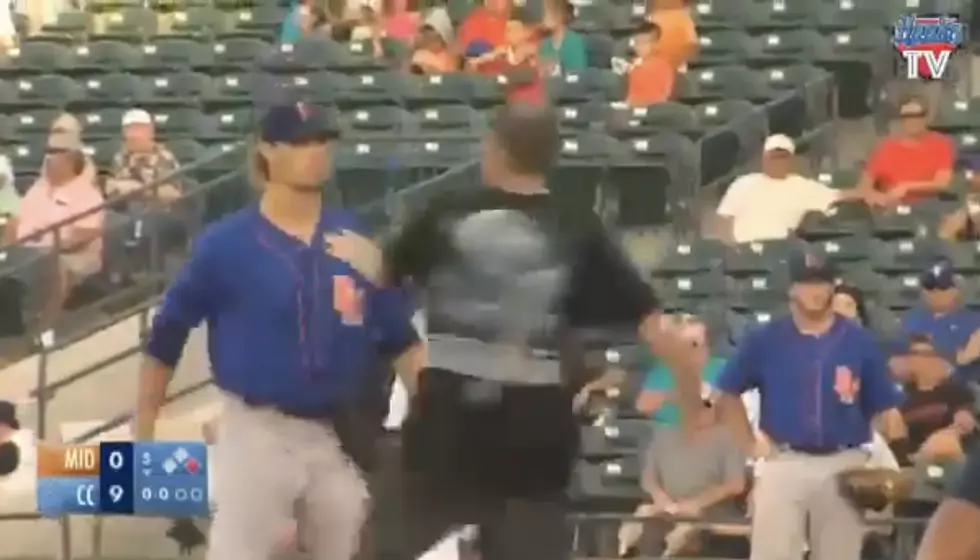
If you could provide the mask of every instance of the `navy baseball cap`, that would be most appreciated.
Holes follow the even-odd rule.
[[[835,267],[820,256],[805,251],[801,251],[792,255],[789,260],[789,270],[790,280],[795,283],[833,283],[836,281],[837,271]]]
[[[316,105],[304,102],[276,105],[270,108],[263,116],[259,124],[259,136],[261,141],[272,144],[291,144],[295,145],[317,143],[324,143],[339,136],[339,131],[334,125],[324,109]]]
[[[952,262],[947,258],[943,257],[935,260],[927,269],[923,271],[919,279],[921,288],[928,291],[937,290],[947,290],[956,287],[956,276],[955,269]]]

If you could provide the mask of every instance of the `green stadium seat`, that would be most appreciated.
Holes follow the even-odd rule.
[[[398,142],[385,141],[371,142],[352,141],[342,143],[336,151],[335,162],[335,181],[342,194],[344,205],[355,206],[382,199],[388,191],[398,186],[392,183],[396,180],[394,169],[404,163],[402,150]]]
[[[845,62],[861,62],[879,65],[888,60],[889,50],[888,42],[890,38],[884,30],[865,26],[856,29],[840,30],[827,33],[825,59],[821,62],[831,64]]]
[[[688,275],[720,268],[726,248],[719,240],[696,238],[687,241],[683,241],[671,247],[660,264],[653,268],[652,274],[656,277],[668,277],[682,275]]]
[[[653,434],[653,426],[649,419],[629,420],[618,418],[605,426],[589,426],[581,428],[581,451],[583,456],[591,460],[598,459],[642,455],[645,451]]]
[[[35,141],[11,146],[7,151],[8,156],[14,169],[23,170],[40,170],[45,156],[44,142],[42,138],[38,137]]]
[[[732,340],[736,345],[742,337],[747,333],[771,322],[773,318],[784,313],[785,305],[785,298],[781,301],[773,302],[775,306],[750,310],[743,310],[729,313],[729,331],[731,334]]]
[[[206,100],[210,102],[251,102],[253,89],[254,74],[241,72],[243,73],[237,73],[223,74],[214,76],[213,84],[214,90],[214,98]]]
[[[86,137],[113,137],[117,138],[121,135],[122,121],[123,116],[129,109],[129,107],[116,107],[102,106],[76,115],[83,127],[83,130]]]
[[[181,33],[200,35],[211,35],[224,32],[229,29],[228,20],[223,12],[208,5],[203,6],[191,7],[173,13],[173,21],[171,25],[171,31]]]
[[[413,115],[416,127],[420,133],[429,135],[445,133],[456,134],[479,134],[486,127],[486,120],[482,114],[465,105],[435,105],[414,111]]]
[[[208,74],[187,71],[154,77],[149,80],[149,91],[147,96],[156,100],[169,101],[176,99],[199,99],[210,100],[216,98],[216,90],[213,79]]]
[[[75,52],[76,65],[82,69],[90,69],[98,71],[104,71],[109,68],[115,71],[121,71],[133,69],[138,69],[142,67],[142,53],[138,48],[131,44],[122,41],[112,40],[95,40],[83,45],[76,47]]]
[[[808,0],[811,5],[811,24],[821,27],[834,29],[851,28],[860,28],[862,32],[878,30],[894,25],[897,16],[890,8],[887,2],[874,3],[860,2],[852,0]]]
[[[17,85],[20,100],[61,106],[84,98],[84,88],[77,82],[68,76],[57,74],[41,74],[39,75],[24,75],[17,79]]]
[[[271,44],[258,38],[243,37],[230,37],[213,44],[214,64],[221,66],[250,66],[270,50]]]
[[[258,96],[263,99],[271,83],[282,83],[275,95],[281,95],[286,91],[291,92],[290,98],[303,99],[316,103],[326,105],[332,105],[336,103],[337,98],[344,87],[344,83],[350,79],[346,76],[332,72],[323,71],[291,76],[279,76],[268,74],[262,74],[253,84],[253,88],[264,93]]]
[[[780,273],[748,276],[729,281],[728,303],[731,308],[744,310],[765,309],[773,307],[781,303],[785,302],[790,283],[788,276],[785,272]]]
[[[170,139],[165,142],[166,147],[170,150],[178,161],[185,166],[200,159],[205,156],[206,149],[198,142],[190,138],[175,138]]]
[[[125,73],[112,73],[89,77],[82,80],[85,91],[86,101],[100,104],[124,106],[138,105],[152,97],[147,78]]]
[[[944,252],[952,261],[956,270],[964,274],[975,275],[980,274],[980,244],[973,242],[946,242],[944,245]]]
[[[727,283],[725,277],[717,270],[715,270],[688,276],[677,276],[667,279],[654,279],[653,284],[659,296],[665,301],[674,302],[680,305],[697,305],[697,301],[715,299],[723,296],[727,290]]]
[[[11,117],[4,115],[0,115],[0,145],[12,143],[16,138],[16,128],[12,121]]]
[[[101,14],[97,17],[102,20],[101,27],[97,21],[96,26],[97,34],[124,37],[130,37],[134,39],[148,37],[157,33],[157,21],[155,13],[149,9],[141,7],[128,7]]]
[[[856,235],[813,242],[809,246],[814,253],[839,267],[844,267],[848,263],[866,260],[871,255],[874,245],[870,238],[863,236]]]
[[[276,4],[263,3],[252,8],[239,10],[235,15],[236,28],[246,30],[271,31],[277,31],[285,16],[284,10]]]
[[[841,189],[848,189],[856,187],[860,179],[862,171],[859,169],[839,169],[831,171],[822,171],[817,174],[816,179],[820,182],[831,187]]]
[[[45,23],[41,28],[43,33],[47,33],[74,36],[80,36],[89,32],[93,26],[92,15],[86,11],[66,10],[58,13],[56,20],[50,23]]]
[[[595,68],[591,68],[580,71],[567,73],[549,79],[549,90],[556,101],[560,103],[568,103],[598,100],[618,100],[623,98],[624,89],[623,78],[611,71]]]
[[[210,7],[212,4],[211,0],[149,0],[148,4],[154,11],[170,11],[185,10],[204,7]]]
[[[978,141],[978,132],[970,132],[956,133],[951,135],[958,152],[958,156],[961,158],[968,155],[974,155],[980,153],[980,141]]]
[[[574,496],[580,500],[600,500],[603,510],[614,511],[625,511],[636,506],[646,496],[639,483],[641,468],[636,455],[623,457],[596,465],[580,460],[575,469]]]
[[[870,210],[863,203],[845,202],[830,208],[826,214],[822,212],[811,212],[805,215],[796,231],[797,235],[801,238],[808,241],[834,239],[844,236],[864,235],[871,230],[872,219]]]
[[[361,107],[366,105],[389,104],[395,104],[400,103],[407,88],[403,76],[400,72],[390,71],[392,72],[369,73],[350,76],[346,79],[339,82],[339,89],[336,102],[343,107]]]
[[[253,124],[255,120],[255,110],[250,106],[239,108],[233,108],[216,112],[211,115],[216,121],[219,133],[224,134],[230,137],[240,137],[248,133],[253,128]]]
[[[441,75],[411,75],[406,77],[406,84],[405,101],[411,107],[417,107],[438,104],[457,103],[461,101],[469,103],[472,93],[472,83],[467,74],[460,73]]]
[[[145,6],[143,0],[91,0],[86,3],[86,9],[93,12],[112,12],[130,8],[137,8]]]
[[[941,246],[935,239],[929,238],[910,239],[880,240],[875,242],[870,254],[872,265],[876,270],[890,275],[919,273],[927,267],[943,250]]]
[[[945,98],[940,101],[932,126],[935,129],[949,133],[960,133],[966,131],[980,131],[980,103],[970,99],[955,99]]]
[[[763,77],[746,66],[736,65],[725,65],[708,68],[697,68],[689,71],[685,74],[693,95],[697,97],[743,99],[760,97],[760,92],[769,91]],[[687,97],[686,92],[681,92],[682,97]]]
[[[880,276],[878,280],[879,287],[877,301],[886,308],[894,310],[902,310],[910,308],[919,300],[921,291],[918,274],[904,274],[893,276]]]
[[[19,104],[19,92],[15,84],[12,83],[8,80],[0,80],[0,108],[15,106]]]
[[[272,73],[303,73],[311,71],[332,70],[381,69],[383,65],[376,62],[367,64],[360,60],[358,55],[352,53],[353,46],[334,41],[326,37],[316,36],[302,39],[295,43],[280,44],[275,48],[268,51],[260,60],[259,65],[265,71]]]
[[[704,65],[713,65],[741,63],[751,58],[757,52],[756,44],[748,34],[741,30],[735,29],[723,29],[708,32],[699,36],[699,45],[697,57],[695,64],[699,66]]]
[[[54,120],[64,112],[59,108],[33,108],[28,110],[22,110],[11,116],[18,137],[41,135],[46,137]]]
[[[12,50],[10,54],[12,64],[15,69],[28,72],[57,72],[72,69],[74,61],[74,54],[71,48],[57,42],[45,40],[31,40],[22,42],[18,48]]]
[[[892,209],[873,212],[872,221],[874,234],[879,237],[900,238],[909,238],[928,231],[932,226],[923,224],[921,218],[917,216],[912,206],[901,205]]]
[[[723,268],[726,275],[732,276],[755,275],[766,273],[786,266],[786,262],[790,254],[799,248],[799,243],[791,240],[773,240],[769,241],[738,244],[728,250],[723,258]]]
[[[758,22],[766,19],[759,5],[763,3],[752,0],[696,0],[692,5],[692,11],[699,30],[726,28],[744,28]]]
[[[825,58],[827,49],[826,40],[822,35],[811,29],[776,29],[753,37],[754,44],[751,61],[762,63],[789,63],[810,62]]]
[[[143,65],[148,69],[155,69],[159,71],[171,71],[178,69],[200,68],[210,66],[214,61],[215,55],[212,46],[208,43],[188,38],[159,36],[154,38],[142,47],[143,59]]]
[[[348,133],[356,135],[369,134],[397,135],[404,134],[409,121],[409,115],[403,108],[391,106],[378,106],[376,107],[365,107],[350,112],[342,117],[341,124],[345,137]]]
[[[87,143],[85,152],[92,160],[97,169],[107,171],[111,170],[114,157],[121,147],[121,140],[118,138],[103,138]]]
[[[602,120],[607,111],[606,104],[599,102],[590,102],[592,103],[573,104],[565,105],[557,108],[560,129],[563,134],[575,134],[589,129],[593,124]]]
[[[645,136],[665,131],[686,131],[694,129],[696,125],[696,117],[693,109],[687,105],[671,102],[666,102],[644,107],[631,107],[621,102],[611,103],[606,119],[607,130],[613,135],[618,137]]]
[[[195,133],[203,117],[202,113],[199,109],[191,107],[162,107],[154,110],[153,115],[154,123],[159,133],[168,136],[190,136]]]

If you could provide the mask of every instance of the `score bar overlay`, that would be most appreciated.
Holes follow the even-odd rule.
[[[204,517],[209,513],[207,448],[200,442],[107,442],[95,445],[39,445],[37,459],[37,503],[39,512],[44,516],[55,517],[70,514],[93,515],[118,515],[158,517]]]

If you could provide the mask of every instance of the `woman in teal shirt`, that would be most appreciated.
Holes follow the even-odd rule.
[[[670,371],[663,364],[657,364],[650,369],[645,377],[641,392],[637,399],[635,406],[638,411],[651,417],[658,426],[678,426],[680,418],[679,408],[671,401],[675,388]],[[711,356],[706,337],[706,330],[704,324],[690,318],[685,320],[681,327],[684,335],[699,351],[699,357],[703,360],[702,373],[702,394],[706,397],[724,368],[725,360]]]
[[[547,35],[543,37],[539,45],[539,58],[556,67],[559,73],[564,73],[582,70],[587,67],[587,60],[586,43],[583,36],[567,28],[574,15],[574,6],[565,0],[553,0],[554,3],[546,1],[544,20]]]

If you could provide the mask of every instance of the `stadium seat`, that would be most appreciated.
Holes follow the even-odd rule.
[[[172,107],[170,108],[161,108],[154,111],[153,116],[154,122],[159,133],[169,137],[182,137],[193,136],[203,119],[203,115],[199,109],[190,107]]]
[[[758,6],[763,3],[750,0],[698,0],[693,3],[692,9],[698,29],[705,30],[732,28],[746,28],[757,22],[765,19]]]
[[[754,310],[759,309],[768,309],[785,301],[790,284],[788,274],[784,272],[767,275],[756,275],[737,278],[730,281],[728,293],[729,306],[734,309]]]
[[[410,171],[410,182],[415,182],[414,178],[421,180],[438,175],[456,165],[461,161],[471,161],[479,157],[480,151],[480,142],[475,136],[472,140],[454,139],[443,139],[437,137],[412,142],[403,147],[402,157],[405,165]]]
[[[404,167],[406,161],[403,150],[398,142],[386,141],[371,142],[363,141],[343,142],[336,151],[335,164],[335,183],[342,193],[344,204],[356,206],[381,199],[390,191],[394,191],[398,186],[398,170]]]
[[[944,254],[952,261],[957,272],[972,275],[980,274],[980,245],[972,242],[946,242],[943,246]]]
[[[75,63],[81,69],[90,69],[96,71],[103,71],[107,68],[120,71],[142,68],[142,53],[135,45],[116,40],[94,40],[75,48]]]
[[[605,104],[597,102],[587,103],[566,105],[557,109],[558,113],[560,132],[565,135],[573,135],[591,128],[594,123],[602,120],[607,111]]]
[[[52,123],[63,111],[59,108],[38,108],[19,112],[11,118],[14,129],[18,137],[47,135]]]
[[[128,107],[123,107],[101,106],[76,115],[79,119],[83,127],[85,136],[94,138],[109,137],[119,137],[121,133],[122,123],[122,119],[124,115],[129,109]]]
[[[979,143],[977,133],[971,132],[964,132],[951,135],[956,146],[958,158],[961,160],[967,156],[972,156],[980,153],[980,141]]]
[[[411,107],[422,107],[433,104],[445,104],[462,102],[469,103],[472,96],[472,82],[466,74],[460,73],[442,75],[411,75],[406,78],[405,102]]]
[[[575,472],[575,483],[577,498],[591,500],[600,500],[604,503],[603,510],[608,511],[615,511],[635,507],[644,497],[644,493],[639,484],[641,468],[638,457],[624,457],[598,464],[593,464],[581,461],[577,465]],[[608,501],[615,501],[619,505],[608,505]]]
[[[17,87],[19,91],[19,98],[24,101],[28,101],[56,106],[63,106],[69,103],[80,100],[84,97],[84,88],[74,80],[64,75],[56,74],[42,74],[40,75],[22,75],[17,81]]]
[[[93,27],[93,22],[92,15],[86,11],[69,10],[65,10],[58,13],[56,20],[54,22],[44,23],[41,28],[42,33],[66,36],[78,37],[82,37],[88,33]]]
[[[841,203],[831,208],[826,212],[810,212],[804,217],[796,231],[799,237],[807,241],[813,241],[865,234],[871,229],[871,211],[862,203]]]
[[[654,285],[660,295],[665,302],[671,302],[680,306],[698,305],[699,301],[720,297],[727,292],[726,279],[716,270],[685,276],[677,276],[667,279],[654,279]]]
[[[390,72],[370,73],[350,76],[339,83],[336,102],[342,107],[362,107],[366,105],[389,104],[397,104],[401,101],[406,89],[405,82],[401,74],[394,71]]]
[[[210,102],[231,103],[251,103],[253,98],[254,84],[253,86],[254,74],[250,73],[229,73],[214,76],[213,84],[214,88],[214,98],[206,100]]]
[[[218,42],[213,45],[214,63],[219,66],[248,67],[268,52],[271,46],[268,42],[256,38],[244,37],[228,37]]]
[[[921,289],[918,274],[904,274],[895,276],[879,276],[878,302],[886,308],[897,310],[907,309],[914,305],[920,297]]]
[[[812,251],[826,260],[833,263],[839,267],[851,262],[861,261],[868,259],[875,247],[874,242],[866,236],[854,235],[812,242],[808,245]]]
[[[40,170],[42,164],[45,156],[43,140],[14,145],[10,147],[6,151],[9,158],[14,169],[25,170]]]
[[[940,102],[936,116],[932,125],[935,129],[950,133],[955,133],[980,130],[980,104],[972,100],[952,99],[945,99]]]
[[[701,66],[718,65],[738,63],[743,63],[753,57],[757,51],[756,42],[744,31],[736,29],[723,29],[704,33],[699,36],[699,47],[695,66]]]
[[[485,128],[487,123],[484,115],[465,105],[436,105],[414,111],[415,125],[420,133],[428,135],[440,134],[479,135]]]
[[[89,77],[83,80],[85,91],[85,101],[89,103],[104,105],[125,106],[129,107],[141,104],[151,98],[151,85],[146,78],[124,73],[112,73]]]
[[[155,103],[162,103],[171,102],[175,99],[183,100],[200,99],[208,101],[217,98],[217,90],[213,79],[208,74],[188,71],[187,71],[153,77],[149,82],[149,91],[147,97]]]
[[[873,266],[876,270],[890,274],[919,273],[932,263],[935,258],[945,252],[938,240],[929,238],[907,238],[909,239],[880,240],[873,243],[870,254]]]
[[[653,269],[652,274],[657,277],[685,276],[720,268],[726,248],[720,241],[711,239],[696,238],[682,241],[672,246],[659,265]]]
[[[128,7],[96,15],[95,30],[94,35],[103,35],[117,37],[134,42],[156,34],[157,30],[157,20],[153,10],[141,7]]]
[[[239,10],[236,15],[237,27],[244,30],[251,30],[271,32],[275,33],[281,25],[284,17],[284,10],[279,6],[273,3],[259,3],[252,8]]]
[[[206,150],[200,143],[191,138],[175,138],[166,142],[167,147],[182,165],[187,165],[203,158],[205,154]]]
[[[608,425],[583,427],[581,431],[581,447],[583,456],[589,459],[609,459],[624,456],[631,456],[642,455],[652,435],[652,424],[648,418],[639,420],[631,420],[613,419]]]
[[[10,60],[14,68],[21,71],[47,73],[68,70],[73,67],[74,59],[74,54],[71,48],[58,42],[46,40],[31,40],[22,42],[18,48],[12,50],[10,54]]]
[[[657,104],[646,107],[629,107],[624,103],[616,102],[611,104],[606,118],[607,130],[613,135],[619,137],[640,136],[647,136],[664,131],[688,131],[694,129],[696,125],[695,111],[688,105],[670,102]]]
[[[729,249],[723,256],[723,267],[726,275],[733,276],[758,275],[767,273],[785,266],[786,261],[790,254],[799,248],[798,242],[787,240],[775,240],[771,241],[746,243],[737,245]]]
[[[560,76],[550,78],[548,87],[553,98],[560,104],[598,100],[617,100],[623,98],[624,86],[622,77],[608,70],[590,68],[579,71],[566,73]]]
[[[143,59],[143,66],[148,70],[154,70],[160,72],[170,72],[181,69],[200,68],[209,66],[214,62],[215,52],[210,44],[189,38],[160,36],[154,38],[142,47]]]
[[[819,33],[812,29],[776,29],[754,37],[755,44],[752,50],[751,61],[766,64],[781,64],[805,62],[812,62],[826,57],[827,47],[825,38]]]
[[[400,135],[404,133],[409,121],[409,114],[399,107],[389,106],[380,106],[372,107],[368,106],[348,113],[341,119],[342,130],[345,134],[350,133],[356,135],[370,134],[393,135]]]
[[[111,169],[114,157],[121,147],[121,141],[118,137],[114,138],[105,137],[107,138],[97,139],[87,143],[85,152],[92,160],[97,169],[107,171]]]
[[[228,137],[237,139],[248,133],[252,128],[256,116],[254,109],[250,106],[240,108],[218,111],[212,115],[216,120],[218,133]]]
[[[913,206],[901,205],[890,211],[882,211],[874,212],[872,216],[872,222],[874,235],[883,238],[907,238],[928,232],[929,228],[913,210]]]
[[[201,35],[216,35],[228,30],[228,21],[223,12],[208,5],[189,7],[185,10],[173,12],[173,20],[171,24],[171,30],[178,33]]]

